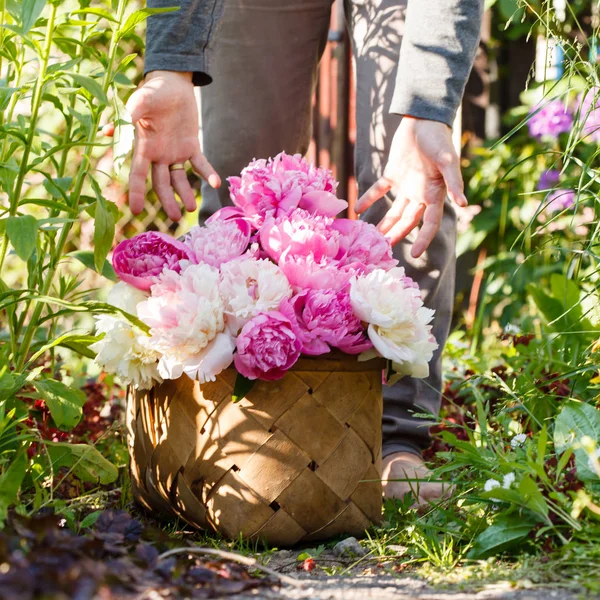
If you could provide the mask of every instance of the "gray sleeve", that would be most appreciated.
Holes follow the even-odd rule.
[[[207,60],[207,50],[211,42],[223,9],[223,0],[147,0],[148,8],[180,7],[178,11],[152,15],[148,18],[146,33],[146,47],[144,73],[157,70],[192,72],[194,85],[206,85],[212,81]]]
[[[472,67],[479,40],[484,0],[408,0],[405,32],[401,47],[398,73],[391,108],[392,113],[439,121],[451,126],[463,96],[465,86]]]

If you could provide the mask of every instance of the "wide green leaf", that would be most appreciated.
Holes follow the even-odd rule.
[[[578,477],[584,481],[597,481],[599,477],[589,464],[589,457],[584,448],[580,446],[581,440],[585,435],[593,440],[600,446],[600,411],[593,406],[585,403],[571,402],[564,407],[556,418],[554,434],[554,442],[557,453],[562,453],[569,448],[573,448],[575,456]]]
[[[138,24],[142,22],[150,16],[154,14],[159,14],[173,12],[179,10],[178,5],[173,7],[161,8],[146,8],[135,11],[129,16],[118,32],[118,36],[122,37],[132,31]]]
[[[476,559],[484,558],[492,555],[496,555],[515,546],[524,539],[525,539],[533,528],[535,523],[516,515],[500,518],[478,536],[473,547],[469,553],[467,558]]]
[[[0,524],[6,519],[9,507],[13,504],[16,499],[22,483],[27,471],[28,462],[26,453],[22,450],[10,463],[8,467],[0,476]]]
[[[46,4],[46,0],[22,0],[21,21],[21,34],[26,35],[33,26],[42,12]]]
[[[71,257],[77,260],[85,266],[97,272],[94,260],[94,253],[91,251],[80,250],[68,253],[67,256]],[[112,281],[117,282],[118,278],[111,264],[106,259],[100,272],[102,276]]]
[[[108,99],[102,87],[99,82],[92,78],[87,76],[75,73],[69,73],[69,75],[74,81],[76,83],[85,89],[101,103],[105,105],[109,103]]]
[[[6,231],[8,238],[12,245],[16,253],[22,260],[27,261],[33,252],[36,246],[38,226],[37,220],[32,215],[24,215],[22,216],[12,216],[7,219],[6,224]]]
[[[94,246],[94,264],[96,272],[102,272],[108,254],[112,246],[115,230],[115,220],[114,213],[109,209],[106,201],[101,198],[97,202],[95,211]]]
[[[256,380],[251,380],[242,375],[238,373],[236,379],[233,392],[232,397],[233,402],[236,403],[244,399],[251,390],[256,382]]]
[[[40,395],[44,399],[54,421],[58,428],[71,428],[77,425],[82,415],[82,408],[86,400],[86,395],[80,390],[74,389],[61,382],[48,379],[35,381],[33,383]]]
[[[47,442],[47,449],[53,464],[53,468],[56,470],[61,467],[65,467],[71,469],[76,476],[83,481],[106,485],[115,481],[118,476],[118,470],[112,463],[102,456],[98,450],[94,447],[86,444],[76,444]]]

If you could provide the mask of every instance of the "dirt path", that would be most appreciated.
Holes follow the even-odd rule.
[[[303,579],[302,587],[295,588],[288,586],[283,587],[278,591],[259,590],[257,595],[247,595],[237,596],[236,600],[254,600],[258,597],[267,600],[382,600],[576,600],[598,598],[585,592],[575,593],[560,589],[537,588],[530,590],[515,590],[507,583],[491,585],[478,592],[442,591],[436,590],[419,579],[404,576],[342,577],[333,576],[326,579]]]

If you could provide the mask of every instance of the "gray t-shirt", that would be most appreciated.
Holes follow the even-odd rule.
[[[479,39],[484,0],[409,0],[395,91],[391,106],[392,113],[439,121],[452,125],[472,66]],[[145,72],[163,70],[192,72],[194,85],[206,85],[212,81],[207,58],[207,51],[213,39],[223,8],[223,0],[147,0],[148,8],[158,8],[179,5],[180,9],[175,12],[153,15],[148,19],[146,41]]]

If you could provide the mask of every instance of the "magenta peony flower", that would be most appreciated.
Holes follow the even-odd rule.
[[[333,218],[311,215],[307,210],[297,209],[290,213],[276,218],[271,215],[267,216],[260,230],[260,242],[267,255],[277,262],[285,251],[296,256],[304,256],[313,255],[318,262],[323,258],[335,259],[339,253],[341,236],[332,226],[334,222]]]
[[[545,136],[557,138],[562,133],[569,132],[573,126],[573,118],[571,112],[565,103],[561,99],[556,99],[551,101],[535,114],[530,119],[527,123],[530,135],[535,138],[539,139]],[[533,112],[539,108],[536,106],[531,112]]]
[[[202,227],[193,227],[182,242],[189,248],[193,263],[205,263],[217,268],[229,261],[240,256],[247,250],[250,240],[250,225],[245,219],[233,219],[224,221],[216,220],[211,222]]]
[[[575,205],[575,191],[571,189],[559,189],[549,193],[545,201],[546,203],[545,210],[550,213],[562,211],[571,208]]]
[[[347,207],[347,202],[337,198],[334,193],[336,185],[329,171],[315,167],[298,155],[290,156],[282,152],[273,159],[263,159],[255,160],[243,170],[240,177],[232,177],[228,178],[231,198],[236,207],[240,208],[256,228],[260,227],[267,215],[280,216],[288,213],[297,208],[303,208],[314,214],[326,216],[334,216]]]
[[[113,254],[112,263],[116,273],[121,280],[141,290],[149,290],[156,279],[163,271],[165,267],[178,273],[182,270],[178,261],[191,258],[188,248],[182,243],[165,234],[154,232],[146,232],[121,242],[115,249]]]
[[[380,268],[388,270],[397,266],[398,260],[392,256],[392,248],[388,239],[373,225],[360,220],[338,219],[333,224],[333,228],[341,234],[340,244],[343,249],[343,255],[340,261],[340,265],[355,272],[361,273],[370,272],[375,269]]]
[[[245,324],[237,339],[237,352],[234,356],[234,364],[239,373],[251,380],[258,379],[270,381],[282,378],[290,367],[298,360],[301,352],[302,344],[298,336],[297,324],[277,310],[257,315]]]
[[[366,335],[365,331],[359,318],[354,315],[348,290],[306,290],[296,295],[290,300],[284,300],[279,311],[289,318],[298,321],[298,336],[302,343],[302,353],[310,355],[319,355],[329,352],[331,347],[335,347],[349,354],[358,354],[373,347]]]

